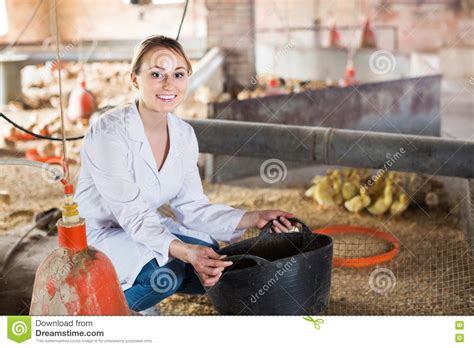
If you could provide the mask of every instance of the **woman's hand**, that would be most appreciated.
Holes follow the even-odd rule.
[[[195,271],[200,278],[204,286],[209,287],[215,285],[221,276],[225,268],[233,264],[231,261],[224,261],[220,259],[227,257],[226,256],[217,254],[212,248],[203,246],[184,243],[180,241],[175,240],[170,243],[170,254],[187,263],[189,263],[194,267]]]
[[[287,212],[279,210],[263,210],[261,211],[257,211],[257,217],[256,228],[262,229],[269,221],[273,220],[273,225],[270,230],[277,233],[288,232],[292,227],[292,223],[286,218],[290,218],[294,217],[294,214]]]
[[[276,233],[287,232],[291,229],[292,225],[290,221],[286,218],[293,218],[294,214],[285,211],[279,210],[263,210],[259,211],[250,211],[245,213],[242,219],[237,228],[263,228],[268,222],[273,220],[273,225],[271,231]]]
[[[231,261],[224,261],[220,259],[227,257],[224,255],[218,255],[212,248],[196,245],[189,245],[188,254],[188,260],[193,266],[197,274],[201,279],[203,285],[209,287],[215,285],[221,276],[225,268],[230,266],[234,263]]]

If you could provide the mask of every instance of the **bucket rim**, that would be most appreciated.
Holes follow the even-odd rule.
[[[263,267],[277,266],[277,263],[283,263],[288,261],[292,258],[296,256],[301,256],[303,253],[308,254],[316,253],[321,253],[329,249],[332,251],[333,247],[333,238],[329,235],[318,233],[313,233],[309,234],[303,234],[309,236],[317,238],[322,238],[328,240],[327,244],[319,248],[311,250],[304,252],[300,252],[297,254],[278,259],[272,260],[264,259],[269,263],[265,266],[260,266]],[[225,249],[232,246],[237,244],[238,243],[231,244],[217,251],[221,255],[233,256],[244,255],[248,254],[261,257],[262,256],[250,254],[249,251],[252,247],[244,254],[240,254],[228,255],[225,253]],[[232,271],[233,270],[224,271],[223,274],[229,275],[231,271],[232,273],[234,276],[242,271],[248,271],[259,264],[255,264],[255,266],[248,267]],[[267,238],[269,237],[263,236],[265,237],[257,236],[245,240],[240,242],[248,241],[252,239]],[[331,263],[332,261],[332,252],[331,254]]]

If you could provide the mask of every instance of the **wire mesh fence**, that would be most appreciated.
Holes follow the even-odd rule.
[[[423,240],[423,236],[419,236],[419,240],[408,245],[400,244],[398,254],[390,261],[375,265],[367,265],[366,258],[389,252],[394,246],[383,240],[362,235],[342,235],[333,236],[334,242],[333,251],[334,255],[330,299],[327,307],[323,314],[332,315],[472,315],[474,311],[474,260],[471,254],[469,241],[462,236],[452,239],[434,241],[430,239]],[[243,238],[258,237],[259,230],[249,230]],[[350,267],[344,266],[344,260],[349,260]]]

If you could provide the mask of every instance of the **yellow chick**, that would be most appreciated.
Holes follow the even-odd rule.
[[[327,175],[326,175],[329,179],[334,180],[336,178],[340,178],[340,170],[336,169],[332,170],[328,170],[327,172]]]
[[[343,171],[343,173],[346,179],[349,177],[350,177],[351,174],[353,169],[349,168],[344,168]]]
[[[327,206],[333,206],[338,204],[336,199],[337,193],[334,189],[332,184],[329,178],[325,177],[315,186],[314,193],[314,198],[320,205]]]
[[[394,173],[392,178],[393,180],[397,185],[398,186],[402,187],[404,183],[404,177],[402,173],[398,172],[392,172]],[[390,176],[389,177],[390,179]]]
[[[365,190],[361,190],[359,195],[356,196],[345,202],[344,205],[347,210],[353,213],[358,213],[370,205],[371,201],[371,200],[366,191]]]
[[[387,179],[389,179],[393,181],[395,181],[396,177],[397,177],[396,172],[392,171],[388,171],[390,172],[387,172]]]
[[[366,183],[368,193],[371,197],[373,201],[376,201],[379,196],[383,194],[384,189],[386,180],[386,172],[382,172],[380,175],[376,173],[375,173],[371,176],[369,178]]]
[[[309,187],[304,193],[304,197],[308,198],[312,198],[314,196],[315,186],[317,185],[313,185]]]
[[[372,215],[376,215],[376,216],[385,214],[389,209],[392,204],[393,200],[393,185],[390,179],[387,179],[386,186],[385,186],[383,195],[377,199],[373,205],[367,208],[367,209]]]
[[[317,175],[312,179],[311,183],[312,181],[312,185],[313,183],[314,185],[319,183],[324,177],[319,175]]]
[[[357,195],[358,195],[359,191],[360,183],[360,174],[355,170],[351,170],[348,174],[346,171],[346,180],[347,180],[342,186],[342,196],[345,201],[349,200]]]
[[[344,201],[342,195],[342,180],[337,169],[336,169],[331,177],[332,179],[332,183],[334,199],[337,205],[341,205]]]
[[[410,203],[409,198],[405,193],[400,193],[400,194],[397,199],[392,204],[390,208],[390,214],[393,215],[401,215],[408,208]]]
[[[343,170],[343,174],[344,178],[346,181],[351,179],[356,172],[357,174],[357,170],[353,168],[344,168]]]
[[[361,175],[361,179],[364,183],[365,182],[369,179],[369,169],[366,168],[362,170]]]
[[[345,201],[347,201],[356,196],[357,194],[357,188],[352,182],[348,181],[346,181],[342,186],[342,196]]]
[[[342,189],[342,184],[341,173],[339,169],[335,169],[331,171],[328,171],[328,175],[330,182],[331,180],[333,191],[334,189],[334,199],[336,203],[337,204],[341,204],[345,201],[344,200],[341,193]]]
[[[351,173],[350,178],[350,179],[355,185],[359,186],[360,184],[361,179],[361,175],[360,175],[359,171],[355,170]]]
[[[311,186],[305,191],[304,196],[304,197],[308,198],[312,198],[314,195],[315,187],[323,178],[322,176],[318,176],[318,175],[314,177],[311,182]]]

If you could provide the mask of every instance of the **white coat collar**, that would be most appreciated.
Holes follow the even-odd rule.
[[[138,99],[135,99],[130,105],[125,115],[125,123],[128,135],[129,138],[135,141],[142,142],[142,143],[147,141],[143,123],[139,113],[138,106]],[[168,124],[168,129],[171,133],[171,127],[169,113],[167,114]]]
[[[136,98],[131,104],[125,115],[125,124],[129,139],[130,139],[139,143],[139,154],[153,171],[156,176],[160,176],[153,153],[145,133],[144,126],[138,110],[138,101]],[[178,143],[176,140],[178,136],[180,136],[181,132],[176,130],[176,126],[174,117],[171,113],[167,113],[167,120],[170,142],[170,147],[165,162],[162,167],[162,172],[165,168],[165,166],[169,166],[169,161],[172,161],[172,156]]]

